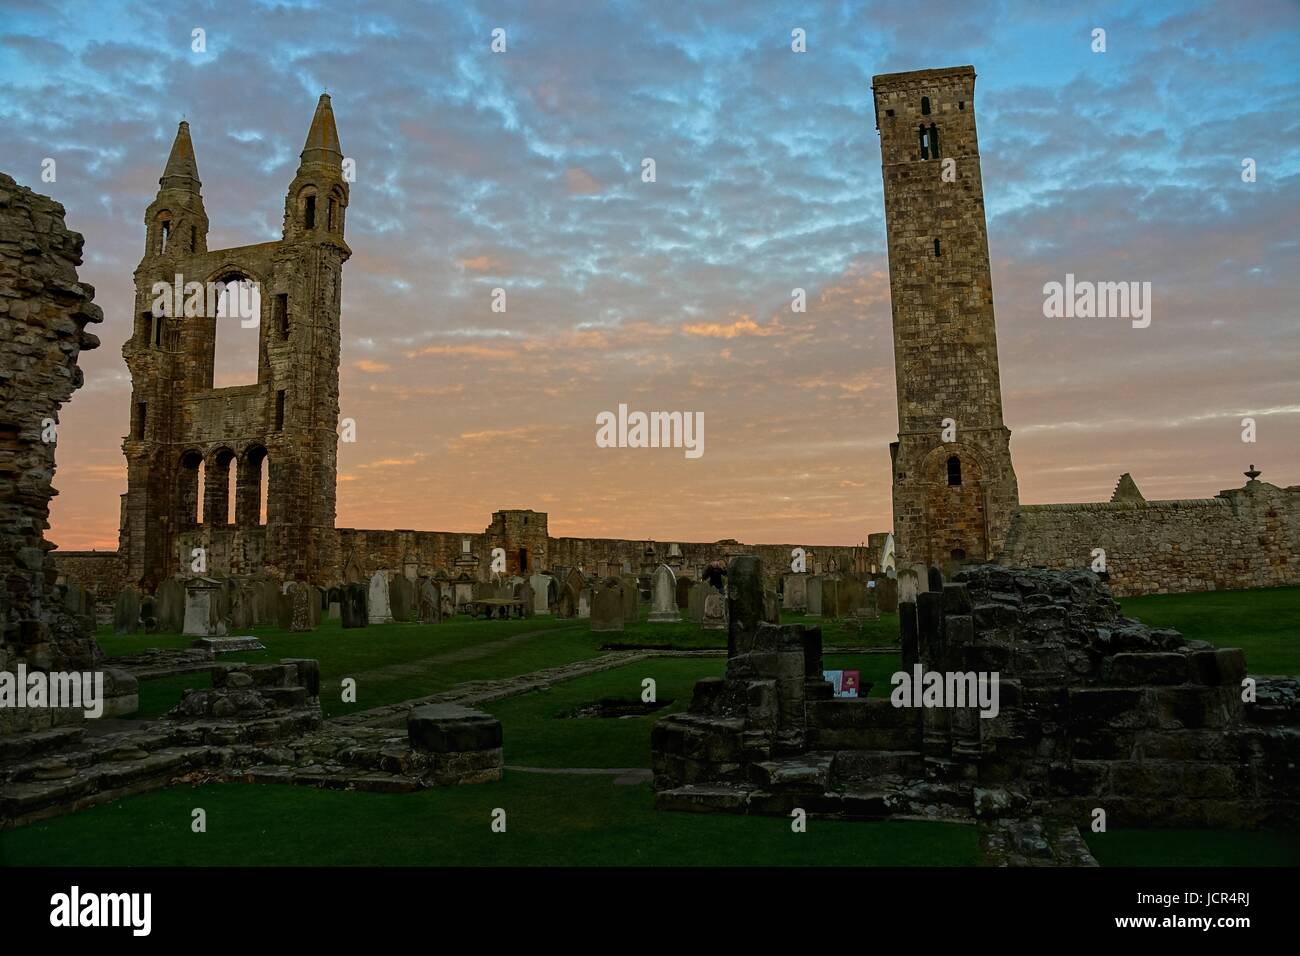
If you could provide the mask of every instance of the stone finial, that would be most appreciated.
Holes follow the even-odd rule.
[[[1262,473],[1251,463],[1247,471],[1243,473],[1250,481],[1256,481]]]

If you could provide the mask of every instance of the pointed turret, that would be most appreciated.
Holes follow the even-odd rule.
[[[301,156],[302,165],[324,164],[337,167],[341,166],[343,158],[329,94],[322,93],[319,98],[308,135]]]
[[[159,180],[160,188],[145,214],[146,236],[146,258],[167,253],[192,253],[206,250],[208,222],[203,202],[195,152],[187,121],[181,120],[163,172]]]
[[[286,197],[284,233],[286,239],[334,242],[343,243],[345,212],[348,202],[350,172],[345,165],[329,94],[321,93],[301,155],[301,161]]]
[[[181,120],[163,175],[159,181],[161,189],[179,189],[198,193],[201,187],[193,145],[190,136],[188,122]]]

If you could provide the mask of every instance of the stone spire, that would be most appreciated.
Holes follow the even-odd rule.
[[[158,180],[162,189],[179,189],[198,193],[201,187],[193,145],[190,136],[188,122],[182,120],[179,124],[178,131],[170,152],[163,176]]]
[[[341,167],[343,158],[329,94],[321,93],[301,156],[301,166],[320,164]]]

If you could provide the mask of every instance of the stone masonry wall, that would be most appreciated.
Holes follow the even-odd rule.
[[[1091,567],[1093,549],[1104,548],[1110,588],[1117,596],[1300,585],[1300,487],[1282,488],[1254,479],[1243,488],[1225,491],[1215,498],[1169,501],[1039,505],[1021,505],[999,564],[1021,567],[1041,566],[1056,569]]]
[[[76,267],[82,263],[82,235],[65,228],[63,206],[0,173],[0,583],[0,668],[9,668],[21,661],[40,668],[87,667],[100,654],[85,620],[65,612],[55,582],[56,572],[46,553],[55,546],[45,540],[55,465],[55,441],[45,441],[58,421],[60,407],[84,381],[77,362],[80,351],[97,347],[100,341],[85,326],[102,321],[102,311],[93,303],[94,287],[78,281]]]

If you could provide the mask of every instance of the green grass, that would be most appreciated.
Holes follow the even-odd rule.
[[[923,822],[856,823],[811,819],[804,834],[792,833],[789,819],[657,812],[649,785],[615,786],[610,778],[507,773],[500,783],[395,795],[322,791],[302,787],[234,784],[170,788],[0,834],[0,864],[53,866],[406,865],[432,866],[645,865],[699,866],[766,865],[972,866],[979,862],[977,830],[972,826]],[[207,812],[207,833],[191,833],[191,811],[200,806]],[[507,832],[494,834],[489,826],[496,807],[506,810]]]
[[[266,645],[266,651],[222,655],[221,661],[272,662],[288,657],[315,658],[321,664],[322,706],[326,718],[443,692],[465,681],[500,679],[601,656],[607,644],[631,647],[669,647],[677,649],[726,649],[726,631],[705,631],[692,623],[652,624],[643,619],[619,633],[592,633],[587,622],[542,617],[512,621],[486,621],[460,617],[438,625],[395,623],[345,630],[337,620],[324,620],[313,633],[293,633],[269,626],[248,629]],[[196,674],[142,681],[140,718],[158,717],[178,702],[184,689],[208,686],[207,676]],[[180,648],[191,646],[192,638],[171,634],[117,636],[102,627],[97,638],[108,657],[136,653],[147,647]],[[865,643],[861,636],[828,621],[824,637],[827,646]],[[340,682],[349,677],[357,681],[357,702],[343,703]],[[889,615],[892,623],[870,622],[871,627],[882,633],[892,627],[896,644],[897,616]],[[799,618],[808,624],[818,619]]]
[[[615,786],[609,776],[538,775],[509,771],[500,784],[397,795],[334,792],[284,786],[220,785],[170,788],[0,834],[0,864],[307,865],[971,865],[979,861],[974,827],[935,823],[810,821],[808,834],[792,834],[787,819],[654,812],[648,785]],[[586,623],[536,618],[517,622],[455,620],[436,626],[397,624],[347,631],[330,621],[309,635],[257,628],[268,651],[222,658],[257,662],[302,656],[321,660],[324,708],[330,716],[435,693],[467,680],[507,677],[600,655],[606,642],[686,648],[725,646],[725,632],[639,621],[620,634],[592,634]],[[647,767],[650,728],[659,717],[687,707],[695,680],[724,670],[722,658],[651,658],[486,706],[503,724],[508,767]],[[1300,673],[1300,588],[1125,598],[1123,612],[1154,626],[1175,627],[1188,637],[1245,649],[1252,673]],[[1259,831],[1124,830],[1086,836],[1102,865],[1295,865],[1300,859],[1300,835]],[[889,677],[900,665],[896,654],[836,655],[835,646],[897,644],[897,617],[889,614],[855,632],[816,618],[785,616],[783,621],[822,624],[827,668],[858,668],[875,697],[889,694]],[[674,703],[651,715],[623,718],[564,718],[559,716],[604,697],[638,700],[644,677],[654,677],[658,698]],[[206,674],[191,674],[142,682],[142,715],[157,715],[174,704],[185,687],[206,686]],[[125,654],[149,646],[187,647],[191,639],[174,635],[119,637],[99,635],[108,654]],[[358,678],[360,698],[356,706],[342,705],[335,690],[344,675]],[[190,833],[190,810],[198,805],[208,810],[208,834]],[[492,834],[488,823],[495,807],[508,811],[508,833]]]
[[[554,685],[545,690],[488,704],[483,707],[502,722],[508,765],[544,767],[650,767],[649,743],[651,727],[660,717],[687,709],[696,680],[706,676],[723,674],[725,663],[721,658],[691,659],[654,658]],[[643,679],[654,679],[657,700],[673,703],[645,716],[611,718],[563,716],[603,698],[641,701]],[[870,696],[888,695],[888,677],[901,666],[897,655],[833,655],[825,659],[826,668],[860,669],[864,681],[876,681]]]
[[[1253,831],[1233,830],[1150,829],[1146,830],[1116,830],[1101,834],[1086,832],[1085,836],[1090,850],[1103,867],[1211,867],[1300,866],[1300,832],[1258,830]]]
[[[1204,640],[1223,647],[1238,647],[1244,649],[1249,673],[1256,675],[1300,675],[1300,588],[1278,588],[1243,591],[1219,591],[1180,595],[1155,595],[1125,598],[1120,602],[1124,615],[1138,619],[1149,626],[1175,628],[1189,639]]]

